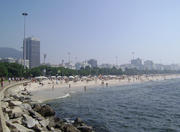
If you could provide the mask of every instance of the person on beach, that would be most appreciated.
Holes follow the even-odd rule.
[[[54,81],[52,81],[52,90],[54,90]]]
[[[4,81],[2,77],[1,78],[1,86],[3,89],[3,82],[4,84],[3,80]]]
[[[108,87],[108,83],[106,83],[106,87]]]
[[[101,85],[104,85],[104,81],[103,82],[102,80]]]
[[[84,88],[85,93],[87,89],[85,85]]]
[[[9,76],[8,81],[10,85],[11,82],[11,78]]]

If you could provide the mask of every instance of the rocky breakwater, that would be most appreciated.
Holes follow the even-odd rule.
[[[20,91],[17,93],[6,93],[4,98],[1,102],[3,112],[5,120],[6,128],[6,132],[57,132],[94,132],[92,127],[91,126],[87,126],[80,118],[75,119],[74,121],[70,123],[66,121],[55,116],[55,112],[49,105],[45,104],[33,104],[31,100],[31,94],[26,90],[22,90],[24,91]]]

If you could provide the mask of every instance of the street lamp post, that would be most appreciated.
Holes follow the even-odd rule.
[[[23,43],[24,41],[23,47],[24,55],[23,53],[24,57],[23,56],[24,60],[24,68],[26,68],[25,62],[26,58],[26,43],[25,36],[26,38],[25,34],[26,36],[25,31],[25,27],[26,29],[25,25],[25,21],[26,23],[25,18],[28,14],[29,13],[24,13],[26,12],[22,13],[22,14],[24,17],[24,39]]]

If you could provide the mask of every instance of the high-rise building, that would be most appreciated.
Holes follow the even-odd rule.
[[[40,65],[40,40],[37,40],[39,39],[32,37],[28,37],[30,38],[26,38],[24,41],[24,43],[23,47],[24,45],[23,56],[24,60],[29,60],[29,67],[31,68],[36,67]]]
[[[142,64],[142,60],[139,58],[135,59],[133,59],[131,60],[131,64],[135,66],[141,66]]]
[[[154,66],[153,61],[149,60],[145,60],[147,61],[144,61],[144,68],[147,70],[152,70],[153,68],[153,64]]]
[[[88,64],[92,66],[90,67],[94,67],[92,68],[97,67],[97,60],[93,59],[89,59],[91,60],[88,60]]]
[[[132,59],[131,61],[131,65],[138,69],[138,70],[142,70],[143,68],[142,60],[139,58],[135,59]]]

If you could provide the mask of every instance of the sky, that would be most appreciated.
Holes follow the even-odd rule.
[[[55,64],[60,64],[62,59],[68,62],[68,52],[71,52],[71,61],[74,62],[86,60],[92,58],[97,59],[99,64],[104,63],[116,64],[116,56],[117,56],[119,64],[129,63],[133,57],[132,52],[134,52],[134,58],[140,57],[143,60],[152,60],[156,63],[160,63],[167,64],[176,63],[180,64],[180,0],[0,0],[0,47],[9,47],[21,50],[23,38],[23,19],[22,12],[26,12],[29,14],[26,18],[26,37],[33,36],[39,38],[41,43],[41,60],[43,60],[43,54],[47,53],[47,62]]]

